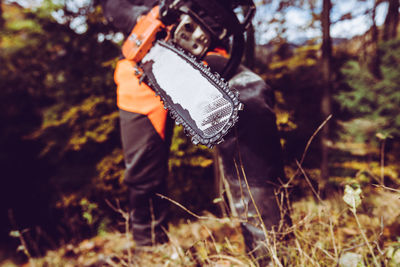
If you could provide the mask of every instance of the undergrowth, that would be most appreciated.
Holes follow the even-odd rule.
[[[351,166],[356,170],[354,177],[345,177],[339,182],[336,177],[336,189],[322,199],[315,184],[319,176],[319,171],[303,169],[302,162],[307,151],[308,145],[300,162],[296,162],[297,168],[286,169],[290,181],[283,188],[302,187],[303,196],[291,202],[292,237],[287,240],[277,240],[274,233],[264,229],[266,240],[268,266],[338,266],[342,267],[385,266],[391,267],[400,266],[400,195],[398,174],[398,168],[380,160],[381,165],[367,164],[356,164]],[[26,245],[23,231],[14,231],[9,233],[21,241],[19,249],[29,260],[26,266],[193,266],[261,266],[257,261],[246,253],[239,221],[232,216],[215,217],[212,213],[196,214],[188,209],[182,204],[169,199],[174,204],[192,216],[192,220],[182,220],[176,224],[170,224],[167,232],[169,239],[168,243],[147,248],[136,247],[129,231],[128,214],[117,205],[109,204],[120,218],[121,224],[101,232],[95,237],[79,242],[65,244],[56,250],[48,251],[44,257],[33,258]],[[3,262],[3,266],[15,266],[10,262]],[[345,166],[348,162],[335,164]]]
[[[361,187],[357,184],[348,185],[343,192],[337,192],[322,200],[318,197],[310,195],[292,203],[293,238],[286,241],[273,240],[273,235],[269,233],[269,244],[274,244],[277,258],[273,259],[272,255],[267,255],[272,259],[269,266],[400,266],[400,202],[400,192],[395,189],[380,185]],[[30,266],[258,266],[257,262],[246,254],[238,222],[231,218],[217,218],[210,214],[205,214],[196,218],[169,226],[168,234],[171,242],[148,249],[136,248],[130,234],[117,231],[110,231],[76,244],[67,244],[56,250],[50,251],[42,258],[30,258]],[[126,224],[127,217],[121,216],[121,223]],[[127,214],[121,210],[117,210],[122,215]],[[22,233],[14,232],[17,238]]]

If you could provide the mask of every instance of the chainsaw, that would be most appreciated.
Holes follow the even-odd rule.
[[[243,53],[244,41],[244,31],[254,14],[255,7],[252,1],[246,1],[252,4],[246,17],[241,24],[233,11],[229,11],[214,0],[175,0],[173,1],[161,1],[160,6],[156,6],[147,14],[139,18],[134,28],[122,46],[122,52],[125,58],[135,63],[135,73],[138,77],[140,82],[144,82],[159,95],[166,109],[177,124],[182,125],[186,133],[194,144],[201,144],[211,148],[216,144],[223,142],[223,138],[235,124],[238,120],[238,114],[243,108],[238,91],[230,87],[227,81],[233,76],[240,62]],[[233,40],[229,60],[221,73],[212,72],[210,68],[204,60],[205,55],[228,40],[231,35]],[[199,16],[208,13],[219,19],[210,23],[211,21]]]

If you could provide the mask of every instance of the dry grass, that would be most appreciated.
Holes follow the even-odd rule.
[[[400,242],[396,239],[400,237],[400,193],[387,188],[371,186],[363,189],[363,197],[362,202],[355,215],[342,199],[343,195],[337,192],[325,200],[320,200],[312,195],[292,203],[292,212],[294,239],[287,241],[278,241],[273,239],[273,235],[269,235],[269,244],[274,244],[277,260],[273,260],[272,255],[268,255],[271,259],[271,266],[386,266],[400,266]],[[240,231],[239,223],[229,218],[218,219],[209,214],[203,214],[200,220],[196,218],[192,221],[183,221],[179,224],[170,226],[168,233],[170,239],[169,243],[145,249],[139,249],[135,247],[131,237],[119,232],[111,232],[84,241],[76,245],[68,244],[55,251],[49,251],[45,257],[33,261],[36,266],[222,266],[258,266],[258,263],[246,255],[243,241]]]

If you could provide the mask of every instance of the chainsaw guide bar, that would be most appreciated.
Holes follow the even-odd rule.
[[[215,145],[222,142],[223,138],[238,120],[238,111],[243,109],[243,105],[239,102],[239,91],[230,89],[229,84],[217,73],[212,73],[209,67],[198,61],[195,56],[188,54],[182,49],[169,42],[158,40],[142,60],[139,66],[143,71],[144,81],[160,96],[165,108],[168,109],[171,116],[175,121],[175,123],[183,126],[185,132],[191,139],[194,144],[201,144],[211,148]]]

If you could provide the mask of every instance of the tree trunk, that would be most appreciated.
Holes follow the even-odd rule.
[[[397,36],[397,30],[399,19],[399,0],[389,0],[389,3],[388,12],[385,20],[384,27],[383,39],[386,41],[388,40],[395,39]]]
[[[253,69],[255,65],[255,34],[254,27],[252,23],[251,22],[246,32],[246,42],[244,54],[244,65],[253,70]],[[249,7],[244,7],[243,10],[243,14],[247,14],[249,11]]]
[[[3,0],[0,0],[0,31],[4,26],[5,21],[3,17],[2,1]]]
[[[380,65],[381,61],[378,49],[378,42],[379,32],[378,28],[376,24],[376,14],[377,2],[376,0],[372,11],[372,21],[371,34],[372,38],[371,39],[371,45],[373,50],[372,55],[371,61],[369,63],[369,68],[371,72],[374,76],[375,78],[380,79],[382,78],[382,74],[380,69]]]
[[[321,112],[324,120],[331,114],[331,87],[332,68],[331,70],[332,62],[332,45],[330,33],[330,28],[331,24],[330,17],[331,4],[331,0],[323,0],[323,8],[321,16],[322,34],[323,38],[322,43],[322,53],[321,66],[323,81],[323,89],[321,103]],[[322,180],[321,186],[325,185],[329,177],[328,162],[330,137],[329,136],[330,131],[329,121],[322,130],[321,135],[321,176]]]
[[[254,28],[252,24],[251,24],[247,30],[246,33],[246,39],[245,56],[245,60],[244,64],[249,68],[253,70],[253,69],[255,65],[255,43]]]

